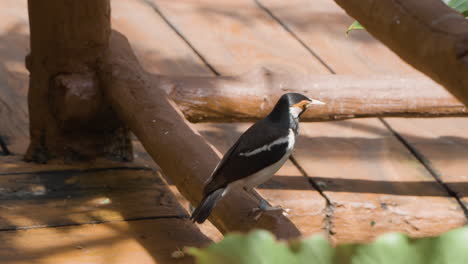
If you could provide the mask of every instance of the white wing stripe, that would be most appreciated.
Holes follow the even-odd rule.
[[[294,144],[294,138],[291,139],[291,132],[290,135],[278,139],[269,144],[263,146],[259,148],[247,152],[243,152],[238,155],[242,156],[246,156],[247,157],[258,154],[259,153],[265,151],[270,151],[273,146],[281,144],[288,143],[288,148],[289,148],[293,147],[290,145]],[[289,142],[292,140],[293,140],[293,142]]]

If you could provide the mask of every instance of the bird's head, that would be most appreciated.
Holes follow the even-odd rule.
[[[301,116],[307,109],[313,105],[324,105],[325,103],[318,100],[312,99],[309,98],[301,94],[297,93],[286,93],[288,94],[283,95],[281,99],[280,100],[284,99],[283,98],[287,100],[289,108],[289,113],[295,118],[297,118]]]
[[[290,116],[296,119],[300,117],[310,106],[315,105],[322,105],[326,104],[316,99],[311,99],[301,94],[297,93],[286,93],[279,99],[277,103],[268,117],[272,120],[289,120]]]

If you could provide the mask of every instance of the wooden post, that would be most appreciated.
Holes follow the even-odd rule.
[[[30,73],[29,106],[31,142],[26,155],[26,160],[38,162],[46,162],[51,159],[61,159],[67,161],[90,159],[100,157],[112,157],[121,160],[129,160],[133,157],[128,131],[116,117],[101,90],[102,83],[96,71],[101,60],[109,45],[110,23],[110,0],[54,0],[44,1],[28,0],[31,37],[31,53],[26,58],[26,64]]]

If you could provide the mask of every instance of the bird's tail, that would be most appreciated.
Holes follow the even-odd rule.
[[[213,209],[219,201],[220,200],[225,189],[226,188],[220,188],[209,194],[205,196],[201,202],[198,206],[193,212],[190,218],[193,222],[202,223],[208,218]]]

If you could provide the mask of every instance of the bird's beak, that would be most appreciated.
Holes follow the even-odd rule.
[[[313,105],[323,105],[327,104],[323,102],[318,100],[312,99],[310,99],[312,100],[308,102],[307,107],[309,107]]]

